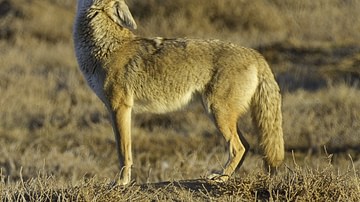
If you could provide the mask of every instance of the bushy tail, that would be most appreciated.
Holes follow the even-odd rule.
[[[284,144],[282,126],[281,98],[279,87],[275,80],[273,75],[270,69],[266,63],[266,67],[259,72],[259,84],[257,88],[251,103],[252,112],[252,116],[254,123],[257,127],[258,131],[261,135],[260,139],[260,143],[262,147],[265,157],[267,164],[272,167],[278,167],[282,162],[284,158]]]

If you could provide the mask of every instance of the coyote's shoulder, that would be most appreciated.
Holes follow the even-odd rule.
[[[137,26],[124,0],[78,0],[78,8],[76,20],[74,27],[74,39],[77,59],[80,67],[89,85],[105,104],[109,111],[116,141],[121,171],[119,183],[126,184],[130,181],[132,161],[131,144],[131,111],[144,112],[163,113],[177,109],[188,103],[195,93],[200,94],[204,107],[227,142],[229,147],[229,159],[221,173],[211,177],[216,180],[226,180],[242,162],[249,146],[243,136],[237,129],[237,121],[247,110],[251,109],[253,119],[261,137],[259,142],[263,148],[266,162],[272,167],[278,167],[284,158],[284,146],[282,129],[281,98],[279,89],[271,70],[263,57],[254,50],[218,40],[182,39],[149,38],[139,37],[132,32]]]

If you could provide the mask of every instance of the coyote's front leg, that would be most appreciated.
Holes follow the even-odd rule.
[[[114,133],[120,166],[121,171],[120,174],[120,179],[118,180],[118,184],[125,185],[129,183],[131,179],[131,168],[133,161],[132,162],[131,139],[131,107],[125,104],[121,104],[115,109],[110,109],[111,120]]]

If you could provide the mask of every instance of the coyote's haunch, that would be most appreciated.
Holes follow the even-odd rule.
[[[279,166],[284,158],[284,145],[282,129],[281,98],[278,86],[268,65],[262,56],[254,50],[216,40],[145,38],[135,36],[132,32],[137,26],[124,0],[78,0],[77,13],[74,29],[74,39],[77,59],[81,70],[90,87],[105,104],[110,113],[112,126],[115,136],[121,170],[119,184],[128,184],[131,179],[132,156],[131,151],[131,111],[141,112],[164,113],[178,109],[189,102],[194,94],[200,94],[206,111],[209,113],[218,129],[227,141],[229,148],[229,159],[221,174],[212,175],[213,180],[227,180],[243,159],[248,146],[243,136],[237,132],[237,121],[241,115],[251,108],[253,120],[261,136],[260,143],[263,149],[267,164],[273,167]]]

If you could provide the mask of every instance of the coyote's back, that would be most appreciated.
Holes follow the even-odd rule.
[[[251,107],[254,122],[261,136],[261,144],[268,164],[273,167],[279,166],[284,157],[284,145],[282,131],[281,100],[279,88],[269,67],[262,56],[254,50],[215,40],[174,39],[154,38],[143,38],[135,36],[131,30],[136,29],[136,24],[127,6],[123,0],[78,0],[78,8],[74,31],[74,39],[78,63],[89,85],[105,104],[109,111],[116,141],[121,171],[119,184],[127,184],[131,178],[132,155],[131,150],[131,111],[163,113],[177,109],[188,103],[195,93],[201,95],[205,109],[209,114],[217,127],[228,143],[229,149],[229,160],[221,173],[211,175],[211,179],[225,181],[231,175],[242,161],[248,149],[248,145],[244,137],[237,132],[237,120]]]

